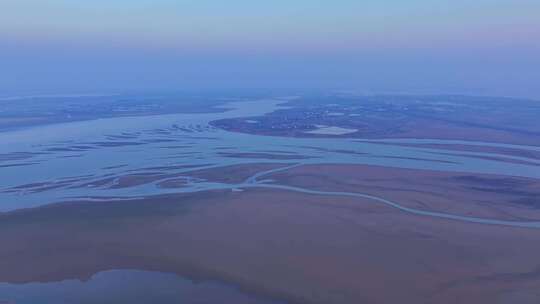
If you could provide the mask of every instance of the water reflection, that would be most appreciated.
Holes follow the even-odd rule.
[[[0,284],[0,303],[5,304],[89,304],[125,303],[136,304],[140,303],[173,304],[205,304],[224,303],[247,304],[277,304],[282,302],[264,299],[260,297],[243,293],[234,287],[216,282],[210,282],[196,283],[173,274],[130,270],[113,270],[96,274],[88,281],[71,280],[49,283],[9,284],[4,283]]]

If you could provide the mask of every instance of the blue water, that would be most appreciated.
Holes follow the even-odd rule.
[[[15,284],[0,283],[0,303],[35,304],[116,304],[120,303],[141,304],[155,303],[166,304],[207,304],[224,303],[247,304],[273,304],[284,303],[244,293],[232,286],[216,282],[201,282],[197,283],[177,276],[173,274],[131,270],[113,270],[96,274],[87,281],[69,280],[59,282]]]
[[[409,214],[482,224],[532,228],[540,228],[540,222],[505,221],[456,215],[415,209],[402,206],[400,202],[361,193],[320,191],[276,184],[270,180],[265,180],[271,173],[297,166],[313,164],[363,164],[454,172],[496,174],[540,179],[540,160],[501,154],[455,151],[442,148],[407,147],[401,144],[462,144],[513,148],[525,151],[540,151],[540,147],[478,142],[451,141],[434,139],[404,139],[379,141],[351,139],[270,137],[229,132],[211,127],[208,123],[217,119],[256,116],[275,111],[285,100],[278,99],[227,104],[228,112],[206,114],[179,114],[114,118],[59,124],[0,133],[0,212],[43,205],[64,200],[79,199],[105,200],[109,197],[128,198],[168,193],[260,187],[300,192],[313,195],[358,197],[376,203],[387,205]],[[30,304],[106,303],[276,303],[241,293],[235,287],[209,282],[197,284],[171,274],[125,270],[115,270],[97,274],[85,283],[75,280],[48,283],[12,284],[0,283],[0,302]],[[259,172],[238,185],[189,178],[183,188],[160,188],[159,183],[175,178],[165,176],[158,181],[125,188],[112,189],[118,178],[127,174],[159,173],[178,174],[207,168],[256,163],[282,163],[282,168]],[[234,157],[234,153],[265,153],[256,157],[248,156]],[[100,185],[102,179],[111,179]]]
[[[460,141],[401,139],[397,140],[386,140],[382,143],[352,139],[274,137],[229,132],[210,127],[209,122],[218,119],[261,115],[279,109],[285,99],[230,103],[223,107],[230,110],[221,113],[159,115],[142,117],[124,117],[58,124],[0,133],[0,200],[0,211],[7,211],[36,206],[79,197],[133,197],[167,193],[188,192],[231,187],[206,181],[191,180],[184,188],[170,189],[158,187],[153,183],[126,188],[110,189],[114,182],[98,186],[87,186],[106,178],[114,178],[129,174],[165,172],[173,174],[183,173],[195,170],[240,164],[261,163],[306,164],[367,164],[394,167],[470,173],[481,173],[540,178],[540,159],[486,153],[455,151],[444,149],[409,147],[399,145],[405,143],[465,143]],[[264,153],[287,158],[277,159],[263,155],[256,157],[232,157],[234,153]],[[538,151],[540,147],[510,145],[525,151]],[[27,159],[7,159],[15,153],[26,153]],[[465,142],[472,145],[508,146],[501,144],[474,142]],[[151,169],[155,167],[185,166],[191,168],[179,168]],[[47,183],[28,187],[21,186],[35,183]],[[487,159],[482,157],[496,157],[499,159]]]

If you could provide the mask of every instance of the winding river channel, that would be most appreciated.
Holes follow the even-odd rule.
[[[412,147],[403,144],[461,144],[508,148],[538,152],[540,147],[478,142],[469,142],[445,140],[409,139],[370,141],[340,138],[300,138],[264,136],[230,132],[212,127],[209,122],[220,119],[258,116],[280,109],[287,98],[229,103],[223,106],[226,110],[220,113],[180,114],[112,118],[50,125],[0,133],[0,211],[4,212],[74,199],[97,200],[143,197],[161,194],[255,187],[273,188],[316,195],[357,197],[384,204],[411,214],[468,222],[519,227],[540,228],[540,222],[505,221],[432,212],[405,207],[396,202],[361,193],[320,191],[276,184],[262,178],[276,172],[296,166],[319,164],[363,164],[402,168],[504,175],[540,179],[540,159],[505,154],[457,151],[442,148]],[[228,184],[196,179],[188,180],[182,188],[164,188],[157,185],[167,179],[124,187],[114,187],[117,178],[131,174],[153,174],[157,171],[178,174],[213,168],[258,163],[283,164],[282,168],[259,172],[241,184]]]

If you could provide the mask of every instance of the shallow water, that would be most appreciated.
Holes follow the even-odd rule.
[[[231,186],[202,180],[190,180],[183,188],[171,189],[158,187],[156,182],[124,188],[113,189],[115,178],[129,174],[167,173],[176,174],[202,169],[241,164],[262,163],[307,164],[366,164],[405,168],[471,173],[499,174],[532,178],[540,178],[540,159],[488,153],[456,151],[438,148],[406,147],[402,143],[462,143],[477,145],[510,147],[528,151],[538,151],[539,147],[476,142],[407,139],[378,141],[367,141],[352,139],[271,137],[230,132],[211,127],[209,123],[214,120],[228,118],[257,116],[279,109],[283,99],[246,102],[235,102],[225,105],[230,110],[220,113],[155,115],[142,117],[123,117],[59,124],[0,133],[0,211],[8,211],[76,198],[123,197],[134,197],[168,193],[187,192],[231,188]],[[103,179],[111,179],[107,184],[98,184]]]
[[[197,304],[231,303],[240,304],[274,304],[283,303],[243,293],[233,286],[215,282],[201,282],[197,283],[172,274],[131,270],[113,270],[95,274],[89,281],[69,280],[59,282],[41,283],[15,284],[0,283],[0,303],[35,304],[74,304],[97,303],[104,304],[109,303],[113,304],[121,303],[140,304],[155,303],[166,304],[170,303]]]
[[[72,199],[106,200],[110,197],[125,198],[170,193],[261,187],[300,192],[313,195],[358,197],[389,206],[410,214],[473,223],[540,229],[540,222],[516,222],[487,219],[433,212],[405,207],[396,202],[360,193],[319,191],[275,184],[263,179],[270,174],[294,166],[314,164],[367,164],[393,167],[457,172],[496,174],[540,178],[540,160],[503,154],[457,151],[440,148],[406,147],[401,144],[462,144],[510,148],[528,151],[540,151],[540,147],[432,139],[364,140],[352,139],[272,137],[229,132],[211,127],[209,123],[218,119],[256,116],[279,109],[284,100],[264,100],[227,104],[229,110],[223,113],[158,115],[142,117],[125,117],[59,124],[0,133],[0,211],[8,211]],[[276,302],[245,294],[233,286],[212,282],[196,283],[172,274],[127,270],[114,270],[96,274],[88,281],[69,280],[60,282],[17,284],[0,283],[0,303],[39,304],[86,303],[227,303],[248,304],[272,303]],[[164,188],[157,185],[168,178],[139,185],[113,189],[118,178],[130,174],[168,173],[177,174],[201,169],[254,163],[280,163],[285,167],[259,172],[239,184],[227,184],[197,179],[187,179],[183,188]]]

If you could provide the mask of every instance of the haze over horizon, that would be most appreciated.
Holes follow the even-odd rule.
[[[441,2],[424,0],[402,1],[286,1],[258,2],[242,0],[223,1],[121,0],[114,1],[20,0],[4,0],[0,5],[0,64],[4,72],[0,75],[0,93],[47,91],[51,92],[156,89],[254,88],[348,88],[360,90],[498,95],[540,98],[540,89],[537,84],[540,74],[540,2],[531,0],[490,0]]]
[[[503,303],[540,304],[540,293],[540,37],[540,0],[269,0],[0,0],[0,304],[71,304],[75,303],[186,304],[217,303],[252,304],[464,303],[485,304]]]

